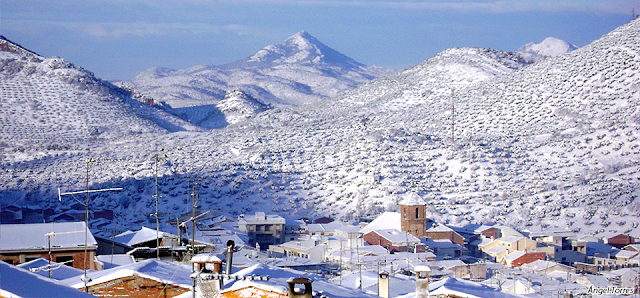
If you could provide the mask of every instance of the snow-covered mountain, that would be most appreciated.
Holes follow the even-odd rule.
[[[554,57],[558,56],[563,55],[578,48],[576,46],[565,41],[557,38],[552,37],[548,37],[540,43],[536,43],[532,42],[525,45],[518,49],[516,53],[522,56],[526,60],[532,62],[539,61],[548,57]]]
[[[200,206],[206,209],[218,209],[230,216],[257,211],[276,212],[288,217],[326,215],[346,220],[371,217],[386,211],[398,211],[398,197],[412,190],[427,199],[429,216],[439,222],[454,224],[500,222],[516,227],[558,225],[593,235],[614,231],[639,236],[640,188],[640,76],[640,20],[634,20],[582,48],[531,64],[524,63],[517,55],[488,49],[466,48],[447,50],[399,74],[374,80],[339,96],[308,105],[269,109],[245,120],[218,130],[172,133],[125,143],[107,142],[89,152],[70,149],[61,157],[58,152],[25,152],[8,145],[3,150],[0,197],[3,203],[39,204],[53,207],[57,186],[69,189],[84,187],[82,158],[106,156],[127,160],[119,164],[95,164],[91,186],[117,186],[125,188],[120,193],[103,193],[92,198],[92,202],[126,215],[128,224],[134,225],[146,222],[154,201],[154,163],[158,148],[164,148],[167,155],[159,168],[160,212],[170,214],[164,220],[189,209],[189,187],[194,179],[199,182]],[[372,183],[365,175],[375,175],[380,178]]]
[[[302,30],[281,43],[267,46],[248,58],[220,66],[206,65],[195,66],[184,70],[174,70],[163,68],[155,68],[147,70],[129,81],[119,82],[117,84],[130,87],[157,100],[162,101],[175,108],[215,104],[224,98],[227,91],[238,89],[263,103],[277,106],[298,105],[313,103],[322,99],[335,96],[342,92],[353,88],[376,77],[393,73],[391,70],[373,66],[368,67],[330,48],[306,32]]]
[[[139,134],[152,134],[199,129],[167,113],[134,100],[129,93],[93,76],[94,75],[58,57],[45,58],[21,47],[1,36],[0,41],[0,108],[2,112],[0,134],[0,143],[7,144],[47,144],[54,147],[81,140],[115,139]]]

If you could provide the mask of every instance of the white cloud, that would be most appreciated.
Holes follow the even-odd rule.
[[[390,1],[382,0],[376,1],[350,0],[231,0],[217,1],[229,4],[244,5],[248,4],[261,5],[306,6],[331,7],[359,7],[363,8],[372,7],[409,10],[448,10],[468,12],[502,13],[519,12],[571,12],[594,13],[614,13],[623,14],[630,13],[631,8],[640,4],[638,0],[629,1],[619,0],[598,1],[588,0],[548,0],[544,1],[532,0],[507,1],[475,0],[406,0]],[[202,0],[201,3],[208,1]]]
[[[251,28],[241,25],[234,24],[222,25],[216,25],[198,22],[187,23],[177,22],[159,22],[155,23],[145,22],[136,22],[132,23],[122,22],[104,22],[102,23],[91,23],[93,24],[77,23],[67,24],[67,27],[81,31],[85,34],[95,37],[112,37],[117,38],[131,36],[143,37],[148,36],[173,35],[186,34],[218,34],[222,32],[232,32],[241,35],[251,34]]]

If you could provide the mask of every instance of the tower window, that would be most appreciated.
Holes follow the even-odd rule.
[[[415,211],[415,218],[419,218],[419,208],[416,208]]]

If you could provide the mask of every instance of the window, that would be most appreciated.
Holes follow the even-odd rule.
[[[415,212],[415,218],[419,218],[419,208],[416,207]]]
[[[56,256],[55,258],[55,262],[60,263],[68,262],[73,260],[73,256]]]

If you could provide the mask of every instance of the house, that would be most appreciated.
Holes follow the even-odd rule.
[[[601,272],[601,275],[605,277],[609,282],[613,286],[617,287],[630,288],[635,288],[638,284],[638,268],[624,268],[610,271]]]
[[[371,245],[379,245],[386,248],[390,253],[401,252],[426,252],[425,246],[419,239],[409,233],[393,229],[387,229],[383,230],[375,230],[363,235],[364,241]]]
[[[0,213],[1,223],[4,224],[17,224],[22,222],[23,218],[23,216],[22,207],[15,205],[8,205],[10,206],[6,206],[2,207],[2,211]]]
[[[379,175],[371,174],[362,174],[357,177],[357,180],[359,183],[366,184],[370,185],[379,183],[380,181],[380,177]]]
[[[86,248],[87,258],[87,269],[97,269],[93,261],[96,254],[97,243],[90,231],[86,227],[85,222],[69,222],[67,223],[12,224],[0,225],[0,260],[16,265],[40,258],[48,258],[51,250],[52,261],[59,263],[68,263],[75,268],[83,269],[85,265],[85,232],[87,232],[87,244]]]
[[[308,224],[307,226],[308,234],[311,236],[334,236],[337,230],[344,227],[344,223],[337,221],[331,221],[333,222],[322,224],[318,223]]]
[[[544,260],[546,255],[542,252],[515,251],[508,254],[502,258],[499,262],[509,267],[515,268],[516,267],[533,262],[537,260]]]
[[[402,227],[401,223],[402,221],[400,213],[396,212],[385,212],[381,214],[371,222],[365,226],[360,230],[360,233],[365,234],[370,232],[374,230],[389,229],[394,229],[402,231]]]
[[[635,244],[635,238],[625,234],[618,234],[616,235],[610,236],[606,238],[605,239],[605,243],[606,243],[617,248],[621,249],[625,246],[631,244]]]
[[[433,261],[425,263],[427,265],[431,268],[432,272],[430,276],[435,277],[434,274],[435,271],[442,271],[442,275],[455,278],[460,278],[474,280],[482,280],[486,279],[487,275],[487,267],[485,263],[467,264],[460,260],[441,260],[437,261]]]
[[[131,251],[134,247],[130,245],[116,241],[112,239],[107,238],[98,236],[94,236],[97,242],[98,247],[96,253],[97,255],[118,254],[123,254]]]
[[[435,254],[438,260],[444,260],[457,258],[461,256],[463,252],[467,250],[465,247],[451,241],[447,239],[434,240],[430,238],[423,238],[421,240],[424,245]]]
[[[126,231],[113,237],[113,241],[120,243],[133,247],[149,247],[154,248],[158,246],[162,246],[174,244],[177,245],[178,241],[178,237],[175,235],[153,229],[143,227],[137,231]]]
[[[576,271],[574,267],[568,266],[554,261],[542,260],[537,260],[523,265],[520,267],[529,270],[536,273],[546,274],[554,272],[575,273]]]
[[[282,241],[292,241],[297,240],[310,233],[308,232],[306,221],[299,219],[298,220],[286,221],[285,228],[285,239]]]
[[[425,236],[434,240],[438,240],[445,239],[462,246],[465,246],[464,237],[452,229],[444,225],[434,224],[430,228],[426,230]]]
[[[81,298],[93,296],[66,285],[56,280],[33,273],[24,268],[13,266],[4,262],[0,261],[0,275],[1,279],[0,286],[0,297],[38,297],[59,298],[76,297]]]
[[[330,223],[334,221],[334,219],[329,217],[323,216],[322,216],[313,220],[313,223],[318,224],[326,224]]]
[[[297,257],[309,259],[317,261],[322,261],[325,259],[326,245],[320,244],[316,240],[312,239],[304,240],[291,241],[278,245],[270,245],[268,251],[269,256],[274,257]]]
[[[490,249],[496,246],[503,246],[507,248],[510,253],[520,250],[533,250],[537,248],[537,242],[523,236],[507,236],[496,239],[488,244],[479,247],[479,249],[483,251]]]
[[[192,269],[190,265],[186,265],[154,259],[149,259],[144,261],[116,267],[106,270],[87,273],[88,279],[86,285],[90,294],[102,297],[173,297],[191,290],[192,280],[190,277]],[[79,277],[73,277],[68,279],[62,280],[62,283],[77,289],[84,289],[86,283]]]
[[[249,238],[249,243],[252,247],[258,244],[262,247],[266,248],[270,245],[279,244],[284,242],[286,220],[278,215],[268,215],[263,212],[257,212],[251,216],[240,215],[238,219],[238,229],[243,232],[246,232]]]

